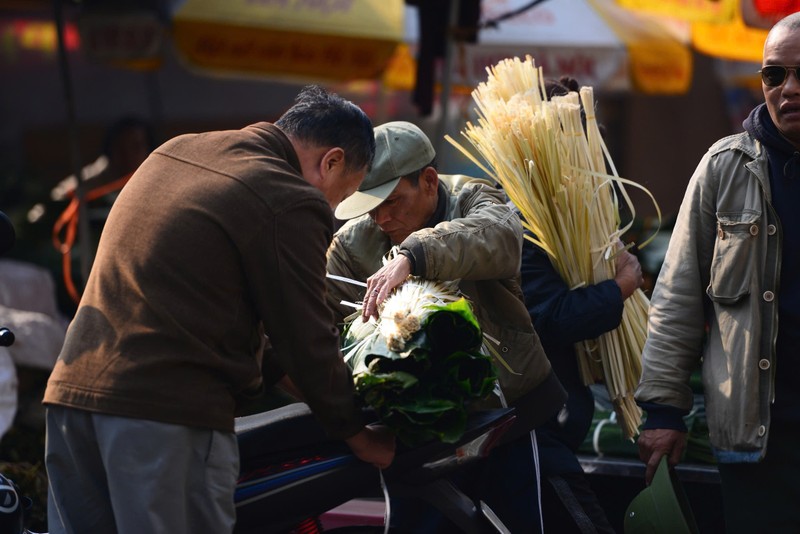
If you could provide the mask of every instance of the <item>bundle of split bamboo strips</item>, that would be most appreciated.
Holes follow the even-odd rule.
[[[533,235],[525,235],[547,253],[558,272],[572,289],[614,278],[615,256],[623,247],[620,238],[633,223],[620,227],[619,196],[625,201],[634,216],[634,207],[625,190],[625,184],[641,188],[655,201],[650,193],[637,184],[619,177],[603,140],[595,117],[592,87],[582,87],[579,91],[547,99],[541,70],[528,55],[524,61],[517,58],[504,60],[488,70],[489,77],[472,92],[478,115],[477,124],[469,122],[461,133],[475,151],[470,150],[448,136],[449,141],[502,186],[523,217],[523,224]],[[642,413],[632,398],[641,374],[641,354],[645,339],[649,300],[640,289],[625,301],[621,326],[597,339],[581,342],[576,347],[584,384],[605,383],[624,434],[629,439],[638,433]],[[581,108],[585,109],[585,124],[581,117]]]

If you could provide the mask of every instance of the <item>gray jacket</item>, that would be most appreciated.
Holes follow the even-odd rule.
[[[746,132],[725,138],[714,144],[701,160],[688,186],[650,304],[649,331],[643,354],[643,375],[635,398],[640,401],[664,404],[688,410],[693,403],[688,377],[701,361],[710,440],[720,462],[755,462],[764,456],[770,424],[770,404],[773,400],[777,327],[777,295],[780,268],[781,232],[777,217],[771,205],[766,150]]]
[[[519,217],[505,203],[504,195],[488,182],[459,175],[439,175],[440,184],[448,189],[445,219],[433,227],[425,228],[413,233],[401,244],[401,248],[410,251],[415,259],[415,275],[434,280],[460,280],[460,288],[473,304],[476,316],[484,333],[499,342],[496,348],[511,370],[499,363],[495,366],[506,401],[517,408],[518,429],[529,430],[539,425],[557,413],[566,400],[566,393],[553,372],[525,307],[519,281],[519,270],[523,235]],[[349,221],[337,232],[329,249],[327,267],[329,273],[364,281],[382,266],[382,258],[393,245],[368,215]],[[335,281],[328,283],[328,299],[340,321],[354,310],[340,305],[341,300],[355,302],[363,298],[363,288]]]

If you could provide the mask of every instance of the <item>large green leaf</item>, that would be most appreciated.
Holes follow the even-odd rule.
[[[464,298],[446,305],[430,307],[420,330],[407,340],[401,353],[389,349],[377,327],[363,339],[357,339],[345,328],[343,335],[343,348],[349,365],[353,368],[356,391],[365,403],[375,409],[380,420],[396,432],[398,439],[410,446],[431,440],[455,442],[463,435],[467,419],[466,406],[470,401],[484,397],[492,391],[496,377],[491,358],[478,352],[482,341],[481,330],[468,302]]]
[[[443,378],[450,381],[458,387],[465,396],[473,399],[486,397],[493,390],[496,377],[493,366],[492,359],[488,356],[475,352],[458,351],[449,355],[444,362]]]
[[[473,350],[479,348],[482,342],[481,330],[468,302],[462,298],[457,301],[435,308],[428,317],[423,327],[428,336],[431,350],[441,354],[448,354],[461,350]]]
[[[418,384],[418,380],[414,375],[403,372],[392,372],[394,373],[382,374],[363,373],[355,377],[355,388],[367,405],[377,409],[385,405],[388,402],[391,406],[399,399],[403,399],[403,392],[413,387]]]
[[[461,402],[452,400],[423,398],[419,398],[412,402],[398,403],[381,415],[384,423],[394,429],[399,439],[406,444],[411,446],[434,439],[446,442],[456,442],[463,434],[466,423],[466,410]]]

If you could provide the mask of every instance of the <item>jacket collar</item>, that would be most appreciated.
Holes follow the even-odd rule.
[[[791,142],[783,136],[774,124],[764,103],[762,103],[751,111],[750,115],[744,120],[743,125],[748,132],[765,147],[772,171],[773,178],[784,177],[782,178],[796,179],[800,174],[800,154]]]
[[[449,195],[447,189],[440,180],[438,187],[438,197],[436,209],[430,219],[426,222],[425,227],[428,228],[434,227],[439,223],[444,221],[447,214],[447,208]]]
[[[286,134],[279,128],[273,124],[268,122],[260,122],[245,127],[245,129],[251,131],[264,141],[278,156],[284,159],[302,176],[302,171],[299,158],[291,142]]]

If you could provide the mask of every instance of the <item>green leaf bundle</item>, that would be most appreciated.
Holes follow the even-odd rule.
[[[362,322],[358,313],[347,324],[343,334],[343,349],[345,359],[353,370],[355,388],[364,403],[374,409],[382,423],[392,429],[403,443],[412,446],[431,440],[438,440],[449,443],[457,441],[465,430],[469,402],[486,397],[492,391],[496,377],[491,357],[481,353],[482,333],[468,301],[456,294],[454,287],[411,277],[383,303],[381,317],[376,321]]]

